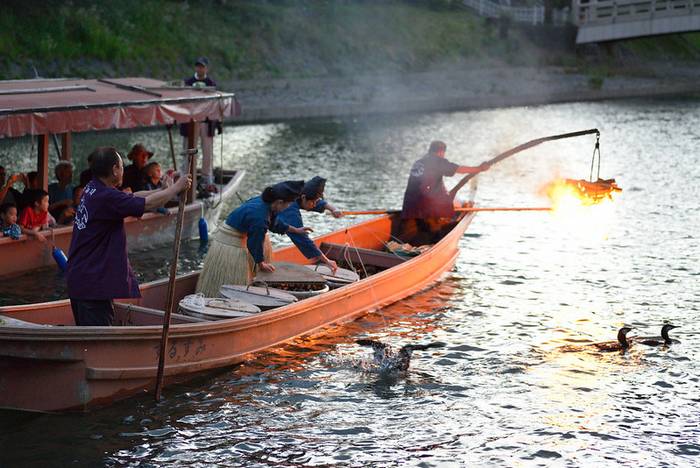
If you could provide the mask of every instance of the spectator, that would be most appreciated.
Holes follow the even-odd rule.
[[[20,173],[14,174],[7,179],[5,167],[0,166],[0,204],[7,203],[17,203],[21,197],[21,193],[13,187],[14,184],[21,181],[26,183],[26,179],[24,175]]]
[[[0,206],[0,230],[3,236],[18,240],[22,232],[20,227],[17,223],[17,206],[12,203],[6,203],[1,205]]]
[[[81,172],[81,173],[79,177],[79,184],[84,187],[85,186],[92,180],[92,171],[91,167],[92,161],[92,153],[88,156],[87,160],[88,164],[88,168]]]
[[[27,206],[31,205],[34,195],[37,190],[41,190],[40,183],[37,171],[31,171],[26,174],[25,181],[25,188],[20,197],[20,200],[17,201],[17,207],[19,212],[21,213],[23,209]]]
[[[45,242],[45,237],[39,231],[49,226],[49,194],[43,190],[37,190],[33,192],[33,199],[31,204],[22,210],[19,223],[23,233],[34,237],[38,240]]]
[[[48,185],[49,203],[50,201],[49,212],[55,217],[59,217],[63,210],[71,206],[73,189],[72,183],[73,167],[71,162],[63,160],[57,163],[54,170],[57,181]]]
[[[143,190],[142,175],[142,171],[154,153],[146,150],[146,148],[141,144],[135,144],[126,157],[133,162],[132,164],[124,168],[123,182],[121,186],[122,190],[129,189],[133,193]]]
[[[145,166],[143,170],[144,178],[144,190],[153,190],[163,188],[163,184],[162,177],[161,168],[159,163],[154,161],[149,163]]]
[[[72,225],[74,221],[75,216],[75,212],[80,202],[84,188],[82,185],[77,185],[79,186],[74,187],[72,195],[72,205],[64,209],[60,216],[58,220],[58,224],[67,225]]]

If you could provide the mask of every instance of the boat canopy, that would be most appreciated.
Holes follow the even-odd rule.
[[[149,78],[134,77],[114,79],[40,79],[0,81],[0,138],[20,137],[26,135],[43,135],[96,130],[125,129],[195,121],[216,120],[239,115],[241,110],[233,94],[209,88],[170,86],[166,82]]]

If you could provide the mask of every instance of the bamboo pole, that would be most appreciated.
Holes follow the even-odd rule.
[[[460,207],[453,210],[456,212],[502,212],[511,211],[515,212],[536,211],[552,211],[552,208],[548,207]],[[342,211],[343,215],[351,216],[352,215],[372,215],[393,214],[400,213],[402,210],[360,210],[358,211]]]
[[[174,171],[177,171],[177,163],[172,134],[172,127],[175,124],[171,125],[168,125],[167,128],[169,140],[170,152]]]
[[[555,135],[534,139],[501,153],[487,162],[487,164],[492,165],[501,161],[513,155],[538,145],[545,142],[568,138],[576,137],[591,134],[600,134],[599,130],[594,128],[586,130]],[[467,174],[449,193],[452,199],[454,199],[459,190],[472,178],[478,174]]]
[[[171,315],[174,308],[175,285],[180,248],[180,244],[185,212],[184,208],[187,197],[190,190],[183,190],[179,196],[179,200],[178,211],[173,249],[173,257],[170,269],[170,273],[167,292],[166,303],[161,342],[158,367],[156,379],[155,400],[160,402],[164,376],[165,356],[165,352],[167,348],[168,337]],[[193,164],[194,154],[188,154],[190,167]],[[185,173],[180,177],[188,177]],[[193,191],[193,185],[189,188]]]

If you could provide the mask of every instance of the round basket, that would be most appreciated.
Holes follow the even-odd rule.
[[[281,289],[295,297],[300,300],[319,295],[328,292],[330,289],[328,284],[322,283],[317,285],[320,289],[306,290],[291,290],[287,285],[279,284],[273,284],[269,285],[276,288]]]

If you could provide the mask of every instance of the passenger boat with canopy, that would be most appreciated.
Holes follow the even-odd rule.
[[[37,172],[41,187],[46,191],[49,181],[49,155],[50,139],[54,139],[61,160],[71,160],[73,133],[79,132],[166,126],[170,135],[172,160],[176,161],[170,128],[177,124],[222,119],[239,115],[240,109],[233,94],[204,88],[170,86],[165,82],[148,78],[90,79],[43,79],[0,81],[0,138],[37,137]],[[218,193],[208,198],[189,198],[185,207],[183,238],[197,236],[199,219],[203,216],[210,224],[218,219],[223,200],[232,195],[241,183],[245,171],[220,169],[215,176]],[[20,273],[54,264],[50,248],[38,240],[22,235],[19,240],[0,236],[0,276]],[[177,208],[170,208],[167,213],[147,213],[141,218],[128,218],[125,224],[129,248],[136,250],[174,240],[175,215]],[[57,247],[67,253],[70,244],[72,225],[47,231],[45,236]],[[197,136],[191,124],[187,142],[188,148],[197,148]],[[59,134],[62,144],[59,151],[57,142]],[[193,171],[192,175],[195,186],[197,173]]]
[[[362,279],[336,287],[327,292],[259,312],[238,314],[232,318],[213,320],[176,313],[171,315],[164,372],[166,385],[188,379],[200,373],[234,365],[254,353],[333,324],[342,323],[400,300],[431,285],[453,266],[458,255],[458,243],[476,213],[459,213],[454,220],[442,226],[439,238],[417,256],[408,257],[385,251],[385,247],[392,240],[417,243],[418,232],[400,232],[400,214],[384,215],[314,239],[321,250],[344,267],[357,270]],[[87,410],[151,390],[155,386],[168,283],[165,279],[142,285],[142,298],[115,302],[116,327],[75,327],[69,300],[21,306],[0,307],[0,408],[37,411]],[[198,276],[196,272],[177,277],[175,284],[175,304],[194,291]],[[293,246],[274,250],[272,261],[305,264],[307,259]]]

